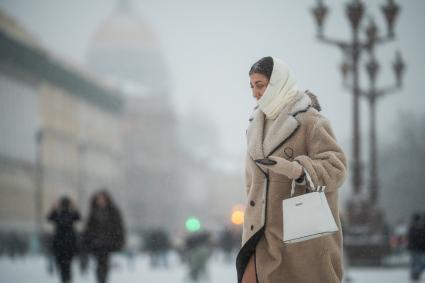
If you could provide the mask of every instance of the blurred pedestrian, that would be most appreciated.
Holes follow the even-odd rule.
[[[411,254],[411,271],[410,275],[412,281],[419,281],[421,274],[425,268],[425,216],[421,216],[420,214],[414,214],[412,217],[409,229],[408,236],[408,248]]]
[[[210,235],[208,232],[197,232],[188,235],[185,242],[185,250],[184,252],[185,256],[185,260],[188,266],[189,270],[189,279],[193,282],[198,282],[203,279],[207,279],[208,275],[207,268],[207,264],[212,252],[211,250]]]
[[[338,192],[346,177],[347,161],[344,152],[336,140],[330,123],[320,112],[321,108],[316,96],[300,90],[290,69],[285,63],[275,57],[264,57],[251,66],[249,73],[252,95],[257,102],[247,130],[246,186],[247,200],[243,229],[242,246],[236,259],[238,282],[258,282],[271,283],[294,282],[323,282],[332,283],[341,282],[343,276],[342,263],[342,235],[338,209]],[[309,190],[305,178],[307,172],[315,186],[326,186],[326,197],[339,229],[338,233],[292,244],[283,244],[283,230],[282,201],[290,196],[291,184],[295,184],[297,196]]]
[[[71,200],[66,196],[65,196],[60,199],[58,204],[54,206],[48,216],[48,221],[54,225],[55,229],[52,241],[52,250],[56,264],[60,274],[61,282],[66,283],[71,282],[71,262],[73,257],[77,252],[77,236],[74,227],[75,222],[80,221],[80,216],[78,212],[75,208]]]
[[[96,274],[98,283],[105,283],[106,281],[109,269],[109,261],[110,253],[120,250],[124,245],[125,234],[123,222],[120,211],[119,210],[113,201],[109,193],[105,190],[101,190],[92,197],[89,216],[83,236],[83,246],[85,251],[93,255],[97,263]]]
[[[23,235],[15,231],[10,231],[6,236],[4,244],[5,244],[6,248],[7,255],[13,260],[18,257],[20,256],[24,256],[28,251],[29,246],[28,243],[28,239]]]
[[[229,227],[225,227],[221,232],[220,234],[219,241],[219,246],[222,251],[224,255],[224,260],[229,263],[232,259],[233,253],[236,246],[236,242],[235,237],[232,231]]]
[[[168,252],[170,248],[170,241],[167,232],[161,228],[157,228],[150,231],[148,233],[145,240],[145,250],[149,253],[150,259],[150,263],[151,267],[155,268],[159,267],[163,267],[168,268]]]

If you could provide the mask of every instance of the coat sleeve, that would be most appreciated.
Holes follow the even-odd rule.
[[[338,144],[336,140],[330,125],[327,119],[319,117],[307,135],[306,146],[307,144],[307,155],[302,155],[295,158],[305,169],[310,175],[315,186],[326,186],[326,192],[332,192],[339,188],[343,183],[347,174],[347,164],[346,157],[342,149]]]

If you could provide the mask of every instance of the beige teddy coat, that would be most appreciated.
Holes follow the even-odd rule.
[[[343,274],[342,265],[342,237],[338,203],[338,189],[343,183],[346,177],[347,167],[345,155],[335,138],[329,123],[315,108],[311,107],[312,102],[307,94],[299,92],[292,102],[279,115],[267,128],[268,132],[264,132],[265,115],[258,108],[251,119],[247,132],[246,187],[247,200],[242,239],[242,247],[238,254],[237,261],[238,282],[240,282],[250,257],[254,256],[257,278],[259,283],[328,283],[341,282]],[[339,232],[330,235],[292,244],[283,244],[282,201],[290,196],[291,185],[292,181],[285,176],[257,166],[254,160],[267,157],[272,155],[283,157],[289,160],[297,160],[311,176],[314,184],[318,186],[326,186],[326,196],[333,215],[339,228]],[[297,185],[296,190],[296,195],[305,193],[305,185]]]

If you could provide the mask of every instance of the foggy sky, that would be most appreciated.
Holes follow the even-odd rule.
[[[334,47],[319,43],[315,38],[315,25],[309,10],[316,2],[312,0],[286,1],[220,0],[209,1],[189,0],[184,1],[134,0],[134,4],[141,19],[151,26],[156,35],[172,80],[171,92],[177,112],[186,118],[198,119],[200,114],[207,115],[206,119],[214,122],[218,133],[221,149],[219,154],[238,161],[245,155],[245,133],[248,117],[255,102],[251,96],[247,74],[251,64],[261,57],[269,55],[279,57],[290,65],[301,89],[309,89],[318,95],[322,105],[324,115],[330,119],[338,140],[342,142],[346,151],[350,155],[351,123],[351,96],[341,85],[341,77],[338,70],[342,57],[340,52]],[[69,0],[0,0],[0,7],[36,36],[44,46],[69,61],[84,65],[89,40],[94,32],[116,7],[117,0]],[[385,98],[378,104],[378,135],[381,145],[392,142],[392,130],[400,111],[411,111],[419,115],[425,105],[424,92],[425,58],[421,52],[425,49],[425,39],[420,29],[424,24],[425,1],[421,0],[396,1],[402,5],[402,12],[396,26],[397,41],[378,48],[377,53],[381,68],[378,84],[385,85],[394,83],[391,65],[395,51],[400,49],[408,66],[402,91]],[[349,38],[349,27],[344,15],[342,3],[335,1],[323,1],[331,7],[324,33],[337,37]],[[368,1],[368,9],[375,17],[381,31],[386,30],[379,8],[383,1]],[[362,132],[368,133],[367,106],[362,103]],[[367,81],[363,76],[362,84],[367,87]]]

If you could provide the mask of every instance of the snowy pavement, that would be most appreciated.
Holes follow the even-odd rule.
[[[155,283],[176,282],[183,283],[190,282],[187,277],[187,270],[185,266],[181,264],[175,255],[170,257],[170,265],[168,269],[151,269],[149,265],[149,259],[145,256],[140,256],[136,257],[132,265],[124,256],[115,256],[112,261],[113,270],[110,275],[109,283]],[[46,258],[35,256],[12,260],[4,257],[0,258],[0,283],[59,283],[56,274],[52,275],[48,273]],[[408,278],[409,273],[407,268],[396,268],[392,269],[384,268],[353,268],[348,271],[351,278],[351,282],[367,283],[371,282],[376,283],[407,283],[411,281]],[[229,263],[225,263],[220,256],[214,256],[208,268],[209,272],[208,279],[201,282],[216,283],[236,283],[236,278],[235,268],[233,262]],[[73,267],[74,283],[95,283],[93,265],[88,274],[81,275],[76,262]],[[420,282],[425,283],[425,275]]]

